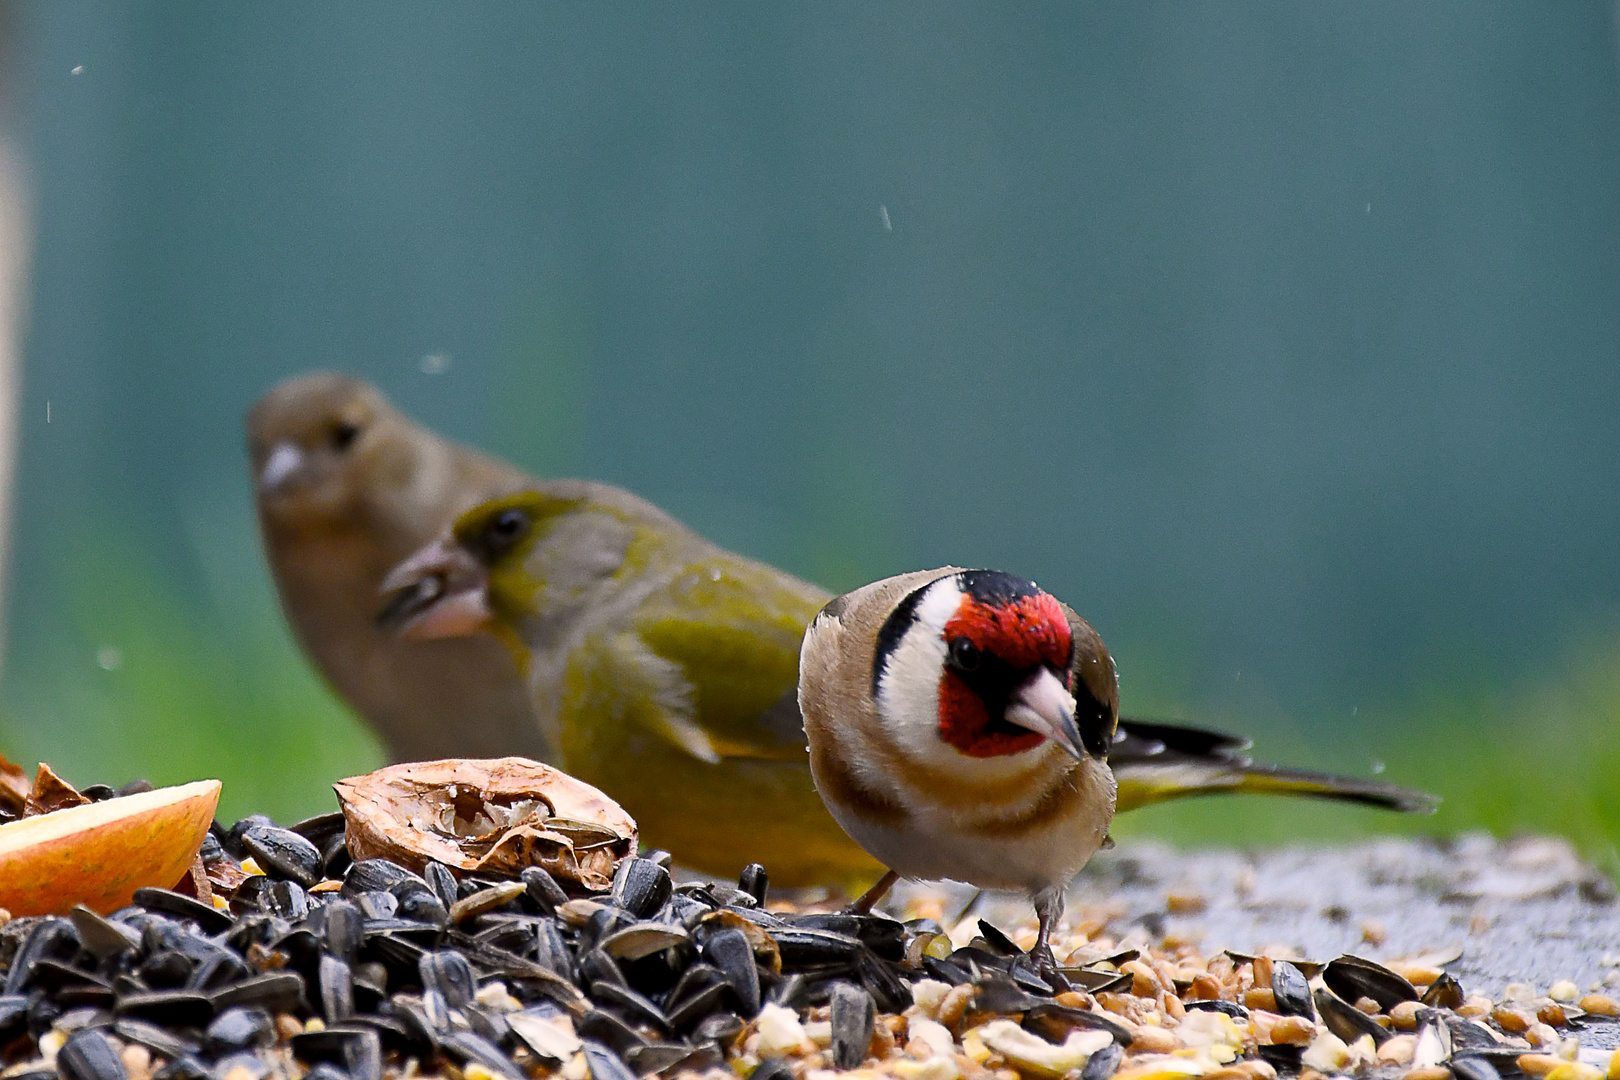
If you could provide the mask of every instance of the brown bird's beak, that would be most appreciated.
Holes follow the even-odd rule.
[[[258,478],[259,488],[267,495],[274,495],[294,476],[301,472],[305,463],[305,454],[296,444],[283,440],[273,445]]]
[[[487,626],[493,617],[487,598],[488,570],[460,545],[447,538],[442,538],[426,546],[390,572],[379,589],[388,599],[376,619],[378,626],[408,640],[429,640],[470,635]]]
[[[1060,680],[1050,669],[1042,667],[1037,674],[1028,680],[1013,694],[1004,715],[1007,721],[1050,738],[1077,760],[1083,760],[1086,755],[1081,736],[1074,718],[1076,702]]]

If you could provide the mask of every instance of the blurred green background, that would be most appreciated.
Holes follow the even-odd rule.
[[[1071,601],[1100,628],[1119,662],[1126,712],[1201,721],[1254,734],[1261,757],[1418,784],[1446,797],[1437,817],[1414,822],[1353,810],[1212,799],[1142,813],[1118,828],[1191,842],[1261,843],[1389,829],[1556,830],[1613,870],[1620,817],[1620,86],[1614,4],[1520,2],[677,5],[40,2],[5,7],[4,133],[28,167],[33,230],[0,748],[81,782],[225,778],[224,817],[259,809],[287,819],[331,805],[330,780],[378,764],[380,752],[309,671],[281,622],[256,542],[240,422],[249,402],[284,375],[326,367],[366,376],[422,421],[544,473],[586,475],[632,487],[722,543],[837,589],[944,561],[1014,569]]]

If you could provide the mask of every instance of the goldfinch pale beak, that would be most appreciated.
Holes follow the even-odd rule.
[[[1004,714],[1007,721],[1050,738],[1079,761],[1085,759],[1086,753],[1074,717],[1076,701],[1060,680],[1049,668],[1042,667],[1037,674],[1027,681],[1013,695]]]
[[[287,440],[275,443],[259,477],[259,487],[267,494],[274,494],[304,463],[304,453],[295,445]]]
[[[470,635],[486,626],[494,617],[487,600],[487,570],[460,545],[442,539],[429,545],[390,572],[379,590],[389,598],[376,619],[378,626],[408,640],[429,640]]]

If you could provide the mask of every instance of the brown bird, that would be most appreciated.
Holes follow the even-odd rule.
[[[400,415],[370,384],[343,375],[316,373],[288,380],[265,394],[247,415],[248,447],[262,540],[285,613],[300,643],[335,690],[383,737],[394,760],[424,760],[455,756],[543,755],[547,749],[528,692],[505,650],[488,636],[436,641],[405,641],[375,625],[379,587],[389,570],[477,503],[533,485],[535,481],[512,466],[441,438]]]

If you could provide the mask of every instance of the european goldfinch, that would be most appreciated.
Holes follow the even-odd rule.
[[[834,819],[890,872],[853,906],[868,910],[898,877],[959,880],[984,888],[1022,891],[1030,897],[1040,920],[1033,960],[1051,968],[1050,939],[1068,883],[1106,839],[1116,805],[1116,780],[1106,760],[1118,723],[1117,677],[1111,657],[1097,632],[1073,611],[1029,581],[1000,571],[944,568],[887,578],[831,601],[809,626],[801,647],[799,696],[814,782]]]
[[[518,469],[455,444],[407,420],[373,387],[352,377],[319,373],[287,380],[262,396],[246,418],[251,476],[264,548],[285,614],[301,644],[334,689],[383,737],[394,760],[420,760],[459,756],[543,755],[546,751],[528,693],[504,651],[489,638],[419,642],[403,641],[375,626],[378,587],[389,570],[477,503],[536,483]]]

